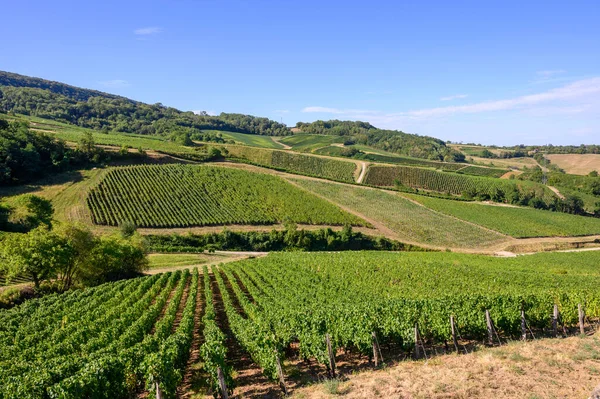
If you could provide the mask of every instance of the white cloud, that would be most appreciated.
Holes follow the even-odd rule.
[[[420,120],[463,114],[474,114],[498,111],[517,110],[539,115],[544,114],[574,114],[586,112],[597,112],[600,104],[600,77],[576,81],[564,86],[535,94],[516,97],[508,99],[488,101],[457,106],[450,106],[420,109],[396,112],[387,112],[372,110],[345,109],[316,106],[305,107],[301,112],[310,113],[321,113],[337,115],[350,119],[367,121],[377,126],[389,128],[399,128],[403,125]]]
[[[116,79],[112,80],[104,81],[99,82],[99,84],[108,88],[122,88],[131,86],[131,85],[128,81],[120,79]]]
[[[150,35],[157,34],[162,32],[162,28],[158,27],[146,27],[142,28],[139,28],[135,30],[134,29],[134,34],[137,35],[142,35],[142,36],[146,35]]]
[[[574,82],[568,85],[537,94],[522,96],[510,99],[483,102],[460,106],[441,107],[410,111],[406,115],[419,117],[436,116],[440,116],[459,113],[473,113],[506,110],[536,105],[542,103],[554,101],[568,100],[592,94],[600,94],[600,78],[592,78]]]
[[[457,99],[462,99],[468,97],[468,95],[466,94],[456,94],[458,95],[453,95],[445,97],[440,98],[441,101],[449,101]]]
[[[290,110],[284,109],[280,110],[275,110],[274,113],[281,114],[287,114],[291,111]]]

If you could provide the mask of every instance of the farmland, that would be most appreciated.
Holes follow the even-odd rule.
[[[332,201],[380,223],[400,239],[407,242],[418,243],[440,248],[449,248],[483,247],[499,243],[507,239],[501,234],[484,229],[438,213],[410,201],[395,193],[377,190],[308,180],[294,179],[295,183]]]
[[[488,309],[501,339],[520,335],[520,310],[524,309],[528,324],[537,331],[550,327],[550,315],[554,303],[558,305],[564,322],[568,325],[577,324],[577,304],[584,304],[587,317],[600,317],[598,253],[542,254],[517,258],[497,258],[475,255],[439,253],[400,253],[346,252],[342,253],[284,253],[208,268],[180,271],[106,284],[100,286],[37,299],[0,314],[0,394],[4,397],[37,397],[44,396],[70,398],[106,396],[124,398],[136,392],[154,391],[157,383],[164,396],[172,397],[182,381],[191,351],[199,350],[205,386],[218,390],[217,377],[220,368],[229,387],[235,391],[236,374],[226,336],[230,334],[270,381],[288,377],[276,365],[284,365],[295,356],[316,360],[318,368],[325,370],[329,363],[324,337],[328,333],[333,349],[344,349],[358,356],[372,354],[373,332],[382,347],[400,343],[393,356],[402,357],[415,346],[414,325],[428,342],[442,342],[451,338],[448,317],[453,314],[462,337],[480,340],[487,336],[484,311]],[[225,319],[231,331],[220,328]]]
[[[456,217],[517,238],[559,236],[579,236],[600,234],[600,219],[562,213],[526,208],[498,206],[441,199],[409,194],[402,194],[405,196],[424,205],[429,208],[448,215]]]
[[[483,192],[492,195],[497,189],[505,192],[516,189],[520,191],[533,191],[548,203],[555,195],[544,185],[526,181],[503,180],[476,176],[469,176],[446,172],[441,172],[419,168],[398,166],[393,167],[373,165],[369,167],[365,180],[366,184],[389,187],[394,186],[396,181],[408,187],[460,195],[471,190],[479,193]]]
[[[339,225],[347,223],[364,226],[364,222],[329,203],[296,188],[277,177],[252,173],[241,170],[190,165],[147,165],[110,169],[96,186],[91,189],[87,200],[94,223],[115,226],[128,220],[142,227],[178,227],[235,224],[271,224],[287,220],[298,223]]]
[[[220,135],[223,138],[227,140],[232,140],[240,144],[255,147],[278,149],[284,148],[283,146],[272,140],[270,136],[232,132],[213,130],[208,130],[204,132]]]
[[[256,149],[247,147],[226,145],[225,147],[231,157],[245,160],[263,166],[271,167],[284,170],[295,173],[354,183],[357,166],[355,162],[339,160],[283,151],[263,149]]]
[[[548,154],[543,156],[547,158],[553,163],[565,171],[566,173],[580,175],[586,175],[594,170],[600,173],[600,154]]]
[[[344,139],[338,136],[328,135],[295,134],[295,135],[282,138],[280,142],[289,146],[296,151],[311,152],[318,148],[325,147],[334,143],[342,143]]]

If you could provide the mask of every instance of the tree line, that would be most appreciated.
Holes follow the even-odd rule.
[[[261,135],[280,136],[292,134],[290,129],[284,124],[266,118],[234,113],[225,113],[215,116],[203,112],[196,114],[190,111],[186,112],[159,104],[146,104],[123,97],[92,90],[83,89],[61,83],[4,72],[0,72],[0,110],[55,120],[105,132],[113,131],[117,132],[167,136],[175,132],[193,133],[202,134],[202,130],[219,130]]]
[[[456,162],[465,162],[464,154],[447,146],[444,141],[431,137],[405,133],[401,131],[379,129],[367,122],[331,120],[327,121],[318,120],[311,123],[298,122],[295,127],[304,133],[334,135],[345,137],[344,145],[360,144],[369,146],[402,155],[439,161]]]
[[[288,224],[285,230],[273,230],[269,232],[234,232],[226,229],[219,233],[177,235],[150,235],[145,237],[148,246],[152,251],[161,252],[198,252],[219,250],[240,251],[335,251],[360,250],[411,251],[424,251],[421,248],[382,237],[372,237],[353,231],[351,226],[347,225],[340,231],[335,231],[329,228],[311,231],[302,229],[298,230],[295,224]]]

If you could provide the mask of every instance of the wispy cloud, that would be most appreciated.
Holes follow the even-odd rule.
[[[131,85],[128,81],[120,79],[113,79],[115,80],[110,80],[98,82],[101,85],[108,88],[122,88],[131,86]]]
[[[564,86],[535,94],[516,97],[508,99],[488,101],[463,105],[428,108],[388,113],[382,111],[372,110],[345,109],[317,106],[305,107],[301,112],[310,113],[321,113],[338,115],[357,120],[364,120],[374,123],[379,123],[386,126],[396,125],[410,120],[425,119],[463,114],[473,114],[498,111],[517,110],[530,112],[550,110],[554,113],[573,114],[597,109],[600,102],[600,77],[576,81]]]
[[[562,82],[571,80],[575,80],[576,78],[565,76],[567,70],[558,69],[556,70],[545,70],[537,71],[534,79],[529,83],[534,84],[538,84],[551,83]]]
[[[158,27],[146,27],[142,28],[139,28],[134,30],[134,34],[137,35],[144,36],[157,34],[163,32],[162,28]]]
[[[275,110],[274,113],[281,114],[287,114],[291,111],[286,109],[282,109],[280,110]]]
[[[466,94],[456,94],[458,95],[453,95],[440,98],[441,101],[449,101],[457,99],[462,99],[468,97],[468,95]]]
[[[541,70],[543,71],[538,71],[537,70],[536,75],[542,78],[549,78],[558,75],[566,73],[566,71],[564,70]]]

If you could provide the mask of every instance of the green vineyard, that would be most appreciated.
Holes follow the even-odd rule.
[[[546,202],[550,202],[555,196],[553,192],[542,184],[526,181],[503,180],[477,176],[469,176],[456,173],[441,172],[427,169],[401,166],[393,167],[373,165],[369,167],[364,182],[370,185],[388,187],[394,186],[397,182],[404,186],[415,188],[459,195],[472,191],[479,193],[486,193],[491,196],[499,189],[506,193],[512,190],[517,190],[521,192],[535,192],[537,197],[543,198]]]
[[[109,170],[100,182],[90,190],[87,202],[95,224],[116,226],[126,221],[130,221],[141,227],[180,227],[237,224],[272,224],[285,221],[310,224],[339,225],[347,224],[364,225],[363,221],[327,202],[297,188],[275,176],[252,173],[238,169],[191,165],[171,164],[122,167]]]
[[[335,348],[353,348],[365,354],[372,350],[372,333],[376,333],[380,342],[399,342],[409,347],[414,345],[414,327],[416,323],[424,336],[439,342],[450,339],[449,316],[454,315],[463,338],[483,339],[486,335],[485,310],[489,310],[495,325],[502,336],[517,336],[521,330],[521,308],[525,311],[528,323],[534,328],[549,328],[553,304],[558,305],[565,323],[577,325],[578,305],[583,304],[589,317],[600,316],[600,296],[597,289],[600,277],[595,265],[600,258],[599,254],[576,254],[575,267],[566,266],[570,254],[541,254],[525,258],[507,259],[441,253],[423,254],[360,253],[333,254],[280,254],[221,267],[222,275],[217,274],[220,286],[232,285],[229,290],[220,289],[230,318],[240,317],[230,303],[239,303],[248,319],[239,318],[239,330],[233,329],[237,338],[269,376],[275,377],[277,357],[282,357],[290,343],[298,341],[300,356],[328,364],[324,335],[329,334]]]
[[[354,182],[357,165],[353,162],[326,158],[284,151],[227,145],[226,148],[230,157],[242,159],[258,165],[270,167],[300,174],[330,179],[347,182]]]
[[[496,258],[463,254],[346,252],[342,253],[283,253],[208,268],[181,271],[117,282],[33,300],[0,314],[0,398],[67,398],[97,397],[126,398],[146,390],[152,398],[158,387],[164,397],[174,397],[191,351],[198,349],[206,385],[219,390],[218,378],[221,374],[231,393],[234,372],[227,358],[227,333],[231,335],[271,380],[285,381],[282,365],[288,355],[317,360],[324,367],[328,367],[327,334],[333,347],[365,355],[371,353],[374,333],[382,346],[399,342],[397,357],[414,347],[414,328],[416,324],[422,336],[434,343],[451,339],[449,317],[453,315],[463,338],[481,340],[487,335],[484,313],[488,309],[500,337],[517,337],[521,330],[521,309],[525,312],[528,324],[533,329],[550,329],[552,308],[556,304],[566,325],[577,325],[579,304],[590,318],[600,317],[600,273],[597,268],[600,254],[592,252],[573,254],[544,254],[515,258]],[[223,331],[216,320],[226,320],[231,330]]]
[[[493,168],[487,168],[470,165],[458,170],[461,173],[474,176],[481,176],[499,178],[509,171],[505,169]]]

